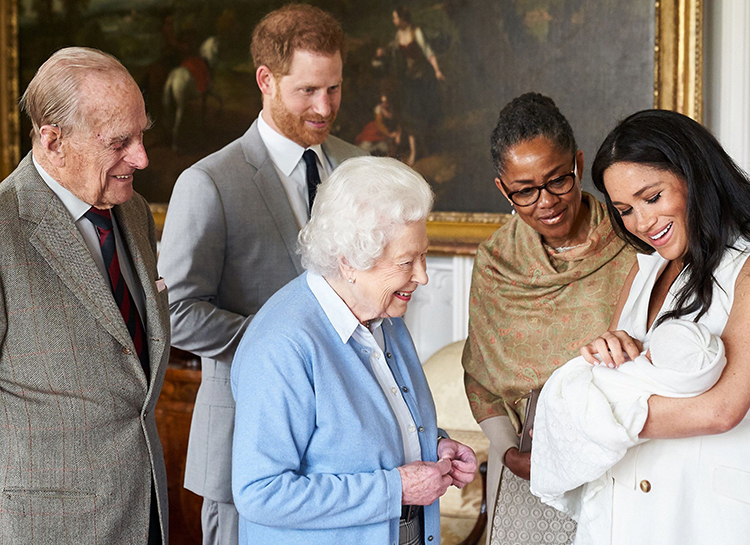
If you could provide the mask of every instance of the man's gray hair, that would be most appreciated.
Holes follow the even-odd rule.
[[[79,108],[82,101],[80,93],[81,84],[85,77],[92,73],[119,75],[133,81],[127,69],[113,56],[96,49],[81,47],[69,47],[57,51],[46,61],[39,68],[29,84],[20,101],[20,105],[32,122],[31,140],[38,140],[41,126],[53,124],[69,131],[85,126],[84,112]]]
[[[340,278],[339,264],[343,260],[357,270],[369,270],[382,254],[399,227],[415,222],[425,221],[432,207],[434,196],[428,184],[422,176],[404,164],[392,158],[360,157],[347,160],[318,188],[310,220],[299,234],[298,244],[303,266],[309,270],[331,278]]]

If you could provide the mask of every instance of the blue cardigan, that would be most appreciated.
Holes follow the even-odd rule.
[[[309,287],[305,272],[270,298],[251,322],[235,354],[231,375],[232,390],[236,401],[235,426],[232,459],[232,485],[234,501],[240,515],[239,544],[330,545],[398,545],[401,504],[401,480],[397,467],[404,464],[404,448],[396,419],[370,368],[368,350],[351,339],[344,345]],[[420,432],[419,436],[423,461],[437,460],[437,430],[434,403],[409,333],[401,319],[383,321],[387,360]],[[424,509],[426,544],[440,544],[439,508],[438,501]]]

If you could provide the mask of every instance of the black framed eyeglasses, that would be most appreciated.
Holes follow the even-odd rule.
[[[574,188],[577,177],[577,164],[574,162],[574,168],[571,172],[553,179],[539,186],[527,187],[520,190],[508,193],[507,196],[515,206],[522,207],[530,206],[534,204],[539,200],[542,190],[546,190],[553,195],[560,196],[567,194]],[[503,187],[507,188],[503,182]]]

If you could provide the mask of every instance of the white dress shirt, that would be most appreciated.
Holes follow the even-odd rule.
[[[322,276],[308,271],[307,280],[309,286],[343,343],[347,343],[350,338],[369,349],[371,368],[398,422],[403,444],[406,463],[422,460],[417,427],[384,355],[385,341],[381,327],[382,319],[372,320],[369,329],[361,324],[344,302]]]
[[[296,220],[300,229],[307,223],[309,216],[309,195],[306,178],[306,166],[302,157],[306,149],[279,133],[265,122],[262,110],[258,118],[258,129],[262,140],[268,151],[269,155],[286,192]],[[321,182],[325,181],[333,170],[320,144],[306,148],[314,151],[317,157],[318,169]]]
[[[107,285],[111,287],[109,275],[104,264],[99,237],[95,226],[84,215],[91,207],[57,182],[43,169],[32,155],[33,164],[43,180],[57,196],[71,215]],[[122,275],[129,289],[144,326],[146,325],[145,316],[145,296],[141,285],[137,280],[127,249],[122,243],[122,240],[114,214],[111,214],[118,258]]]

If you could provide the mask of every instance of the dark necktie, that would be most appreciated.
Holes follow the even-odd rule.
[[[117,252],[110,210],[101,210],[93,207],[83,215],[96,226],[99,238],[104,265],[107,270],[113,295],[129,332],[147,379],[150,377],[148,351],[145,340],[144,328],[138,312],[121,271]]]
[[[308,149],[302,154],[306,165],[306,176],[309,198],[309,216],[311,213],[313,204],[317,188],[321,181],[317,165],[316,154],[312,149]]]

